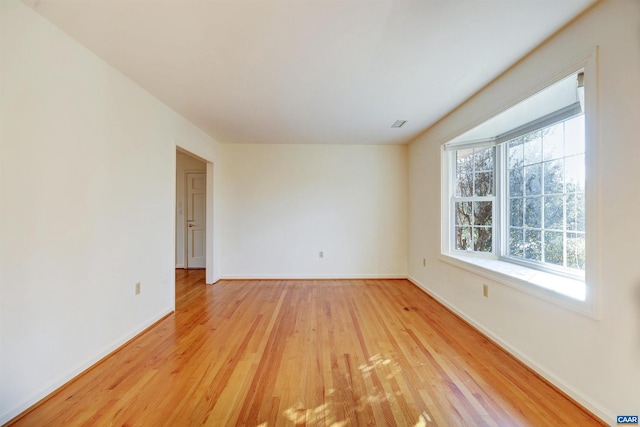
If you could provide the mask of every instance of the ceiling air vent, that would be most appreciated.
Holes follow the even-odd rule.
[[[405,120],[396,120],[391,127],[394,128],[399,128],[403,126],[407,121]]]

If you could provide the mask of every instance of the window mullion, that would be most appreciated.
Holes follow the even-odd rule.
[[[452,151],[450,154],[449,161],[450,169],[449,173],[450,179],[450,194],[452,195],[450,203],[450,213],[449,217],[450,225],[449,248],[452,252],[456,250],[456,217],[455,204],[457,199],[456,192],[457,178],[457,174],[456,151]]]
[[[495,214],[494,218],[496,222],[494,228],[495,255],[499,257],[503,256],[505,244],[504,238],[507,234],[506,225],[505,204],[506,191],[505,179],[506,175],[505,170],[506,166],[504,144],[500,144],[496,146],[495,181],[495,194],[496,198],[495,205]]]

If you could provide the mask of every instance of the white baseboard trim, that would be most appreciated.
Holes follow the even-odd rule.
[[[176,264],[175,267],[177,269],[184,269],[185,267],[186,266],[182,263],[183,264]]]
[[[0,425],[3,425],[38,403],[51,394],[92,367],[118,349],[126,343],[166,316],[172,313],[172,308],[162,314],[155,317],[135,328],[121,338],[113,342],[107,346],[95,356],[78,365],[75,369],[61,376],[49,385],[21,404],[5,413],[0,416]]]
[[[513,356],[572,399],[579,404],[608,424],[614,422],[616,418],[612,412],[592,400],[541,365],[536,362],[507,342],[483,326],[473,318],[465,314],[444,298],[413,277],[408,276],[407,279],[439,302],[492,341],[497,345]]]
[[[292,276],[284,275],[226,275],[217,280],[343,280],[366,279],[407,279],[406,274],[350,274],[346,275],[296,275]]]

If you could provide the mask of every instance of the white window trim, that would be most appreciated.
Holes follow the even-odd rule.
[[[439,260],[516,289],[595,319],[600,318],[600,264],[599,243],[600,175],[598,165],[599,115],[597,63],[598,49],[595,47],[562,68],[551,74],[516,98],[508,105],[486,116],[473,125],[461,130],[458,135],[487,120],[562,79],[582,69],[584,70],[586,108],[585,115],[585,168],[587,172],[585,177],[586,243],[586,267],[584,281],[586,295],[583,301],[545,287],[550,280],[557,282],[559,286],[570,286],[577,279],[555,274],[550,271],[528,267],[496,257],[501,243],[494,240],[493,253],[488,255],[468,254],[453,250],[451,234],[453,229],[451,195],[454,188],[449,157],[442,146],[441,161],[441,253]],[[494,215],[501,215],[503,209],[499,204],[499,192],[503,190],[497,186],[494,207]],[[496,183],[500,182],[497,174]]]

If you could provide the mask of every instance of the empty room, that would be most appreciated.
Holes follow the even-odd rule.
[[[422,0],[300,0],[0,0],[0,425],[31,426],[113,425],[308,426],[546,426],[637,425],[640,412],[640,261],[638,254],[640,193],[640,3],[636,0]]]

